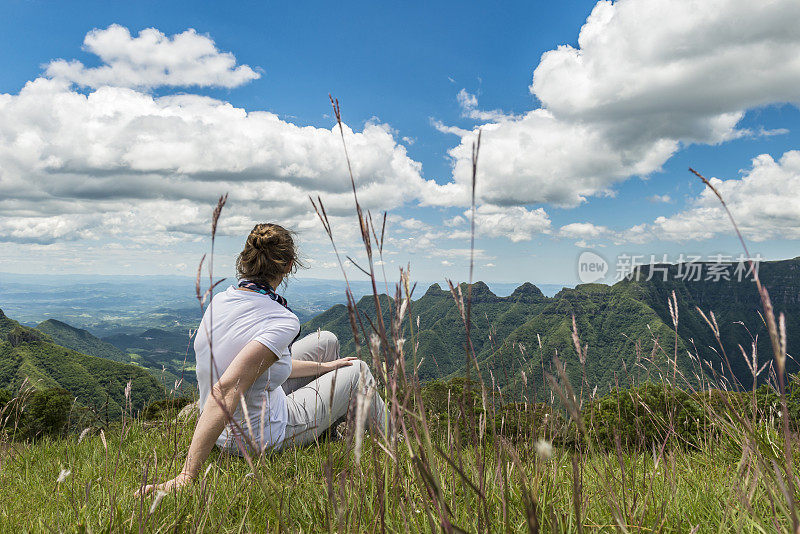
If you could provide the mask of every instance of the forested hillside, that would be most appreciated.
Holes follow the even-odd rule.
[[[85,354],[121,362],[128,363],[130,358],[126,352],[96,337],[86,330],[73,327],[56,319],[50,319],[37,325],[36,329],[48,335],[57,344]]]
[[[81,405],[108,414],[111,418],[118,417],[125,402],[125,386],[131,381],[131,397],[133,409],[138,411],[151,401],[163,398],[164,389],[147,371],[139,367],[81,353],[54,343],[50,336],[40,331],[22,326],[8,317],[0,309],[0,387],[15,394],[26,379],[31,386],[38,390],[53,389],[66,390]]]
[[[174,388],[178,382],[184,387],[192,387],[196,380],[193,351],[187,355],[186,348],[190,336],[183,334],[178,334],[153,328],[138,334],[119,334],[101,339],[86,331],[56,320],[50,319],[39,324],[36,329],[48,335],[54,343],[81,353],[124,363],[130,363],[148,370],[158,381],[168,389]]]
[[[419,375],[423,380],[447,376],[462,369],[464,362],[464,330],[462,318],[449,291],[443,289],[437,284],[433,284],[423,296],[413,302],[409,314],[415,319],[419,316],[419,354],[423,359],[419,368]],[[548,299],[533,284],[525,283],[507,297],[497,297],[482,281],[473,285],[472,297],[473,325],[473,342],[477,353],[490,352],[492,345],[503,339],[516,328],[538,314],[548,304]],[[351,354],[355,348],[346,306],[337,305],[303,325],[303,333],[307,334],[319,329],[332,331],[340,338],[343,354]],[[358,302],[359,309],[371,317],[375,316],[374,298],[368,295]],[[388,321],[388,305],[393,305],[393,300],[383,295],[381,299],[386,321]],[[489,331],[494,332],[490,340]]]
[[[555,354],[566,364],[568,374],[574,383],[582,383],[584,373],[572,341],[572,318],[574,314],[581,341],[589,346],[584,370],[588,384],[604,392],[615,384],[626,385],[635,377],[654,372],[656,365],[667,368],[667,356],[673,357],[676,341],[667,301],[674,290],[677,298],[679,326],[677,343],[678,369],[689,382],[696,382],[701,371],[698,363],[689,357],[688,350],[709,362],[721,375],[724,358],[709,327],[698,311],[698,306],[708,317],[713,310],[730,365],[737,380],[746,387],[752,383],[751,374],[738,346],[750,352],[751,343],[756,339],[759,362],[771,360],[768,337],[759,314],[760,302],[752,280],[681,280],[677,275],[678,266],[668,266],[665,282],[660,271],[648,281],[649,268],[641,269],[639,279],[623,280],[613,285],[585,284],[561,291],[552,298],[545,297],[533,284],[523,284],[509,297],[498,297],[482,282],[475,282],[472,293],[472,340],[483,377],[508,390],[517,391],[524,383],[542,384],[543,372],[549,370]],[[419,342],[420,378],[427,379],[462,373],[465,363],[465,339],[462,319],[450,293],[433,284],[423,296],[413,301],[409,313]],[[800,332],[800,259],[760,263],[760,277],[769,290],[777,312],[786,311],[790,355],[796,337]],[[354,345],[346,307],[340,304],[303,325],[305,334],[320,329],[333,331],[341,338],[343,354],[353,353]],[[374,298],[364,297],[357,304],[362,313],[374,317]],[[789,372],[797,372],[797,362],[787,362]],[[404,334],[410,339],[409,323],[405,321]],[[383,308],[394,301],[384,295]],[[412,350],[409,344],[405,353],[411,358]],[[706,365],[704,373],[714,374]]]

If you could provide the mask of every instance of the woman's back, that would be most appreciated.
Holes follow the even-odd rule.
[[[199,406],[204,407],[213,386],[245,345],[254,340],[269,348],[279,359],[254,381],[254,385],[246,391],[244,410],[241,405],[234,414],[234,418],[246,434],[252,432],[255,442],[268,446],[279,443],[283,439],[287,417],[285,394],[280,386],[290,374],[292,366],[288,347],[299,331],[299,321],[292,312],[268,296],[230,286],[227,290],[214,296],[199,326],[194,345],[196,355],[198,387],[200,395]],[[218,445],[229,449],[235,448],[229,424],[217,440]]]

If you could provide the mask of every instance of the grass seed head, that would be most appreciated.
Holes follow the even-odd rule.
[[[158,490],[155,495],[155,497],[151,505],[149,512],[152,515],[155,511],[162,500],[167,494],[164,490]]]
[[[71,470],[67,469],[61,469],[60,473],[57,479],[57,483],[63,483],[71,474]]]
[[[549,460],[552,456],[553,450],[552,444],[548,441],[543,439],[541,439],[536,442],[535,447],[536,453],[539,458],[545,461]]]

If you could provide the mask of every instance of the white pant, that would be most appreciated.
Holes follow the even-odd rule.
[[[336,421],[348,414],[350,406],[354,406],[360,379],[363,375],[362,387],[375,387],[375,380],[366,363],[360,360],[354,360],[352,365],[340,368],[316,377],[289,378],[282,386],[287,394],[288,419],[283,446],[308,444],[313,442]],[[293,360],[321,362],[329,362],[339,358],[339,343],[337,337],[329,331],[318,331],[302,338],[293,344],[291,350]],[[384,402],[376,390],[367,414],[367,422],[372,429],[382,432],[385,423],[386,411]]]

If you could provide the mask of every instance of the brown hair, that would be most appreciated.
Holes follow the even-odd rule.
[[[236,261],[237,275],[239,279],[246,279],[256,282],[270,284],[280,277],[290,272],[294,273],[301,264],[293,237],[293,233],[279,225],[271,223],[256,224],[248,236],[243,250],[238,256]]]

